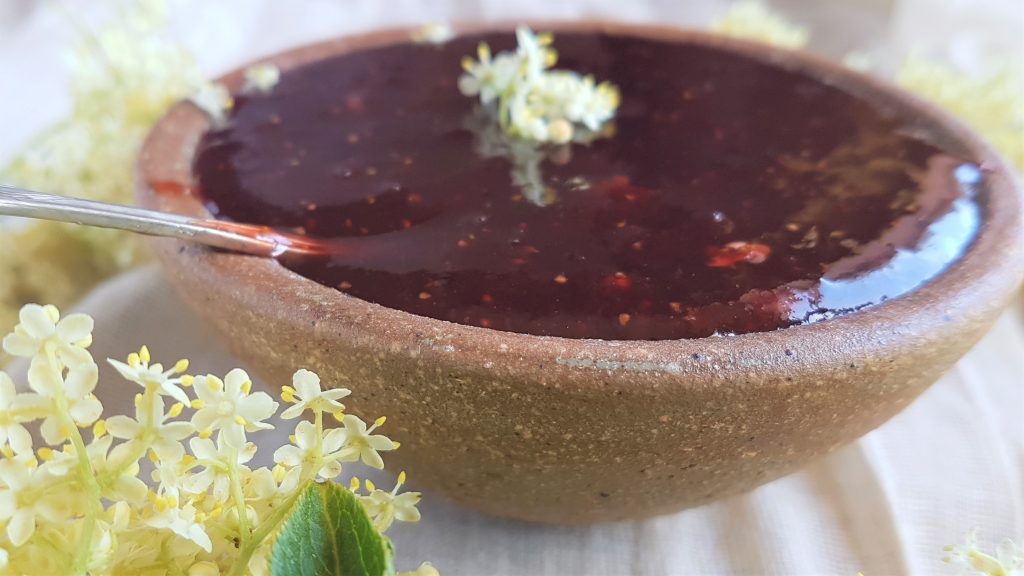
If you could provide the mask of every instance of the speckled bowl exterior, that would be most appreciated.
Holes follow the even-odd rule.
[[[415,487],[435,492],[487,513],[546,523],[582,523],[646,517],[676,511],[751,489],[786,474],[854,440],[894,416],[945,372],[982,336],[1019,285],[1024,274],[1024,230],[1020,195],[1007,166],[971,133],[949,117],[905,93],[811,56],[689,31],[594,22],[542,24],[536,28],[599,30],[721,47],[792,68],[812,70],[827,81],[875,96],[897,111],[915,115],[952,149],[982,163],[991,193],[981,232],[964,257],[935,279],[910,294],[840,318],[768,333],[671,341],[603,341],[524,335],[450,323],[378,306],[308,280],[267,259],[213,251],[200,246],[163,239],[151,242],[168,278],[197,313],[214,327],[252,371],[273,386],[289,383],[292,372],[302,366],[318,372],[327,385],[351,388],[350,409],[364,417],[389,416],[386,432],[403,445],[387,458],[391,467],[408,470]],[[206,121],[191,105],[179,104],[156,125],[141,152],[138,168],[138,201],[148,208],[208,217],[196,196],[167,192],[166,182],[191,183],[190,162]],[[268,59],[284,69],[337,53],[406,40],[411,30],[388,30],[304,47]],[[237,88],[239,71],[222,79]]]

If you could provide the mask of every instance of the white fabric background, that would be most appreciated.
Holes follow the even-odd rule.
[[[422,524],[393,528],[400,568],[409,569],[428,558],[446,575],[497,575],[856,574],[951,574],[940,561],[943,545],[960,542],[968,529],[978,528],[981,542],[990,550],[1001,536],[1024,541],[1024,309],[1018,301],[977,348],[906,411],[860,441],[799,472],[741,496],[671,516],[644,521],[577,528],[550,528],[486,517],[450,504],[438,495],[425,494]],[[464,19],[597,16],[702,26],[721,10],[725,1],[675,2],[670,0],[569,2],[436,1],[342,2],[323,0],[284,2],[232,0],[218,3],[183,0],[173,3],[176,31],[199,55],[204,68],[213,74],[257,55],[331,35],[388,24],[444,20],[454,15]],[[834,54],[865,46],[878,55],[899,53],[911,46],[947,53],[968,67],[1006,49],[1024,49],[1024,3],[1019,0],[886,0],[840,1],[786,0],[777,5],[821,31],[819,49]],[[237,364],[162,282],[156,268],[146,268],[118,278],[99,288],[78,307],[97,317],[95,356],[121,358],[144,342],[165,362],[188,356],[196,370],[222,373]],[[59,56],[73,34],[59,15],[29,0],[0,0],[0,85],[1,159],[32,133],[62,115],[67,105]],[[128,410],[134,390],[105,369],[99,393],[109,412]],[[271,432],[264,445],[276,447],[288,431]],[[20,379],[23,366],[11,370]]]

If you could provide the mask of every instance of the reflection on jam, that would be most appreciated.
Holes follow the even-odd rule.
[[[330,256],[287,260],[285,264],[304,276],[380,305],[453,322],[531,334],[610,339],[669,339],[767,331],[841,315],[909,292],[940,272],[969,246],[979,224],[985,193],[975,166],[934,144],[920,128],[869,101],[804,74],[708,48],[605,35],[558,34],[559,64],[620,85],[623,98],[612,136],[581,145],[530,150],[508,143],[496,146],[472,99],[461,96],[456,88],[460,59],[484,39],[496,50],[512,48],[511,34],[457,39],[443,46],[397,45],[324,60],[286,73],[270,95],[239,96],[228,126],[205,134],[193,165],[199,189],[213,213],[224,219],[272,226],[338,247]]]

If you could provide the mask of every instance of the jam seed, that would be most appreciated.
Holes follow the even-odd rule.
[[[483,319],[480,319],[479,323],[481,327],[489,328],[491,326],[491,322],[490,320],[486,318],[481,318]]]
[[[459,239],[457,242],[457,246],[464,249],[464,248],[468,247],[468,242],[464,239]]]
[[[421,292],[420,292],[418,296],[420,300],[428,300],[432,297],[430,293],[425,291]]]
[[[680,302],[676,302],[674,301],[669,303],[669,307],[672,311],[673,313],[677,313],[677,314],[682,312],[682,306]]]
[[[568,278],[564,275],[563,274],[559,274],[554,278],[554,282],[557,284],[565,284],[568,282]]]
[[[493,304],[494,300],[492,296],[490,294],[486,293],[481,296],[481,301],[485,304],[489,304],[487,305]]]
[[[634,241],[631,246],[634,251],[642,251],[643,247],[643,242],[641,241]]]
[[[624,327],[630,322],[631,318],[630,314],[624,313],[618,314],[618,321],[619,325]]]
[[[339,289],[343,290],[347,290],[351,288],[352,284],[350,282],[346,281],[342,281],[337,285]]]

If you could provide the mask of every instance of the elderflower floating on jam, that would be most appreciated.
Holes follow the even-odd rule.
[[[244,77],[242,88],[242,93],[270,93],[280,80],[280,72],[276,65],[266,63],[262,63],[247,68],[244,72]]]
[[[373,432],[385,420],[381,417],[371,427],[354,415],[345,415],[338,401],[348,390],[321,390],[318,375],[301,369],[284,395],[298,414],[309,411],[313,421],[300,420],[290,445],[276,449],[274,469],[249,467],[258,450],[247,434],[264,430],[279,405],[263,392],[253,392],[247,373],[234,369],[223,378],[184,376],[188,361],[179,361],[171,371],[164,371],[144,346],[124,363],[110,362],[126,380],[143,387],[135,400],[135,416],[114,415],[102,420],[102,404],[91,394],[98,381],[97,367],[84,345],[91,341],[92,319],[70,315],[62,321],[55,307],[30,305],[19,311],[23,322],[3,342],[5,350],[30,357],[29,392],[19,393],[8,374],[0,372],[0,574],[187,574],[191,576],[289,573],[289,568],[275,566],[278,534],[289,531],[308,534],[312,520],[292,511],[308,496],[326,487],[321,481],[341,475],[343,463],[362,460],[380,468],[380,451],[394,450],[399,444]],[[369,496],[358,496],[351,490],[334,486],[333,495],[355,506],[363,528],[330,528],[324,536],[332,542],[345,537],[362,554],[366,535],[375,537],[376,547],[364,551],[390,557],[393,549],[380,533],[394,521],[418,521],[418,493],[381,492],[371,487]],[[144,458],[153,461],[149,487],[139,478]],[[36,424],[46,445],[36,448],[26,425]],[[437,571],[425,563],[412,575],[436,576]],[[325,413],[344,424],[334,429],[324,427]]]
[[[429,23],[424,25],[413,33],[411,37],[414,42],[429,44],[442,44],[450,40],[454,37],[454,32],[448,24],[444,23]]]
[[[565,70],[550,70],[557,61],[557,54],[551,46],[554,38],[549,34],[534,35],[527,27],[519,27],[516,32],[518,46],[516,52],[503,52],[493,56],[488,45],[482,42],[478,48],[476,61],[467,56],[463,62],[464,73],[459,80],[459,89],[465,96],[478,96],[483,106],[494,105],[499,125],[508,135],[537,142],[565,143],[573,140],[578,125],[591,132],[597,132],[603,124],[613,117],[620,101],[618,88],[607,82],[597,84],[592,77]]]

